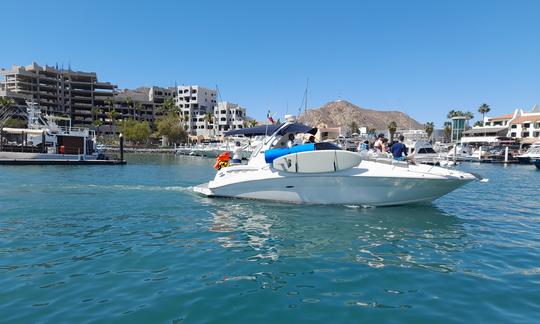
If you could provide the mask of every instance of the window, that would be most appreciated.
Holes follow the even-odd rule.
[[[226,114],[226,110],[221,110],[220,113],[222,114]]]
[[[418,153],[421,154],[436,153],[432,148],[423,148],[419,149]]]
[[[530,123],[524,123],[523,126],[523,128],[529,128],[530,127]]]
[[[196,100],[196,96],[192,96],[191,99],[192,100]]]
[[[514,132],[512,132],[510,136],[511,137],[516,137],[516,133]]]
[[[226,121],[226,119],[227,118],[224,117],[220,118],[220,121]]]
[[[513,129],[517,128],[517,124],[516,126],[515,124],[510,127]]]
[[[522,135],[522,137],[529,137],[529,132],[523,132]]]
[[[533,135],[533,137],[540,137],[540,132],[534,132]]]
[[[197,89],[193,89],[192,92],[193,94],[197,93]]]
[[[189,108],[191,106],[189,104],[185,104],[185,108]]]
[[[193,108],[198,108],[198,104],[193,104]]]

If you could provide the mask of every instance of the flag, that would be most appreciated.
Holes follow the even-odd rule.
[[[274,124],[274,121],[270,112],[270,110],[268,110],[267,117],[267,118],[270,123]]]

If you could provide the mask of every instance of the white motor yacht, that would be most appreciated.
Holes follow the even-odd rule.
[[[536,142],[524,153],[520,155],[516,156],[520,164],[527,164],[534,163],[534,161],[539,160],[540,160],[540,142]]]
[[[425,140],[418,140],[407,145],[409,151],[408,154],[412,156],[415,162],[418,163],[433,165],[448,165],[449,161],[446,154],[441,154],[436,152],[430,142]]]
[[[41,111],[34,102],[27,102],[26,115],[28,122],[28,128],[22,128],[0,127],[0,160],[4,161],[17,160],[97,160],[106,159],[97,147],[95,132],[86,128],[71,127],[71,119],[66,117],[50,116],[46,115],[42,116]],[[58,122],[65,122],[69,126],[59,126]]]
[[[420,164],[414,165],[389,159],[371,160],[363,159],[360,154],[343,150],[330,143],[312,143],[288,147],[287,142],[291,136],[300,133],[316,134],[317,129],[296,122],[293,116],[286,116],[286,124],[262,126],[228,132],[235,135],[239,133],[257,135],[272,134],[264,139],[253,153],[248,164],[225,167],[218,171],[213,181],[194,187],[195,192],[208,196],[213,196],[256,199],[296,203],[333,204],[348,204],[368,206],[385,206],[432,201],[470,182],[480,178],[472,174],[439,167]]]

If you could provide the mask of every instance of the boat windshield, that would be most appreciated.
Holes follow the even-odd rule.
[[[429,148],[430,147],[426,148],[421,148],[418,150],[418,154],[436,154],[436,152],[433,148]]]

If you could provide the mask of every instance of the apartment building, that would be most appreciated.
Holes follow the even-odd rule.
[[[215,134],[221,134],[229,130],[243,128],[244,126],[244,122],[246,119],[246,109],[242,107],[237,104],[228,102],[219,102],[214,109],[214,130]]]
[[[70,116],[74,125],[90,125],[93,121],[92,108],[107,108],[107,102],[113,99],[117,90],[117,86],[109,82],[99,82],[95,72],[85,72],[62,69],[45,65],[41,66],[36,63],[26,66],[13,65],[11,69],[4,69],[0,71],[2,76],[1,87],[3,92],[12,94],[17,103],[25,98],[32,100],[38,104],[45,113]]]
[[[99,132],[110,134],[117,132],[113,125],[124,119],[131,118],[153,122],[164,112],[164,106],[167,100],[171,100],[180,110],[179,122],[184,126],[190,135],[201,135],[205,137],[218,137],[226,130],[241,128],[246,117],[246,109],[229,102],[220,103],[218,110],[216,90],[196,85],[169,87],[160,87],[156,86],[119,90],[117,86],[109,82],[99,82],[96,73],[76,71],[32,63],[27,66],[14,66],[10,69],[1,69],[0,96],[12,97],[20,107],[25,108],[27,99],[36,102],[44,113],[71,116],[73,126],[88,126],[100,124]]]
[[[217,136],[214,130],[214,118],[213,120],[214,109],[217,104],[217,94],[216,90],[203,87],[197,85],[187,86],[182,85],[177,87],[176,98],[176,103],[180,110],[187,132],[191,135],[199,135],[207,137]]]

